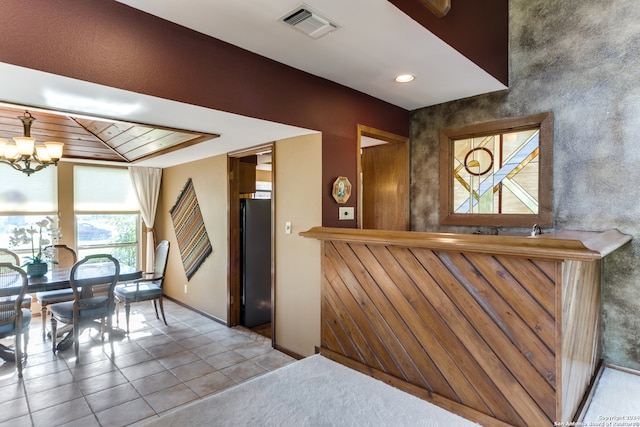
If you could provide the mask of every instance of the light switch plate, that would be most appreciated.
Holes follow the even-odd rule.
[[[286,223],[285,221],[285,234],[291,234],[292,232],[292,226],[291,222],[287,221]]]
[[[339,220],[352,220],[355,218],[354,213],[354,207],[339,207]]]

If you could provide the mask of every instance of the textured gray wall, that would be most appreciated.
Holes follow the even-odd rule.
[[[412,113],[411,147],[411,213],[412,229],[419,231],[473,231],[478,230],[438,226],[439,152],[439,129],[548,111],[554,112],[554,228],[597,231],[615,228],[634,237],[631,242],[607,258],[604,265],[603,310],[603,330],[604,358],[608,362],[640,370],[640,265],[637,260],[640,249],[640,186],[636,182],[640,165],[640,3],[636,0],[615,0],[609,3],[598,0],[510,0],[510,82],[508,90],[417,110]]]

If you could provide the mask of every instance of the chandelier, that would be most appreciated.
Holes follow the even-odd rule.
[[[0,162],[8,164],[15,169],[28,175],[28,176],[51,165],[56,165],[61,158],[64,144],[59,142],[45,142],[42,144],[36,144],[36,139],[30,137],[31,124],[36,120],[27,110],[23,115],[17,117],[23,122],[23,137],[13,137],[13,142],[0,138]]]

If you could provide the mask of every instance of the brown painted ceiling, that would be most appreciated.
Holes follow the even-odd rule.
[[[218,137],[219,135],[202,133],[120,121],[91,118],[84,116],[73,116],[14,106],[5,105],[0,105],[0,137],[11,141],[11,138],[24,135],[23,125],[19,117],[27,111],[36,119],[31,126],[31,136],[41,143],[48,141],[64,142],[63,157],[69,159],[95,160],[124,163],[128,163],[162,154]]]

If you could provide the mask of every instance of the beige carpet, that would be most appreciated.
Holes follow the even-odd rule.
[[[382,382],[343,366],[319,355],[314,355],[182,408],[139,424],[146,426],[297,426],[392,426],[465,427],[478,425],[409,394],[405,393]]]
[[[592,398],[583,421],[582,425],[587,426],[640,426],[640,376],[630,373],[610,368],[605,368],[597,384]]]

